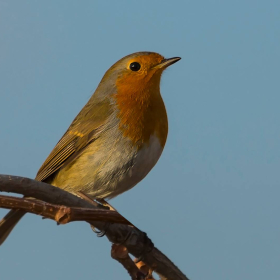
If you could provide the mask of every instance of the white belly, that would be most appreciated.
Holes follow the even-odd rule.
[[[94,186],[91,190],[91,194],[93,197],[112,198],[132,188],[146,176],[154,166],[158,160],[163,150],[163,148],[160,143],[156,136],[152,136],[149,143],[141,149],[137,151],[135,150],[132,157],[131,154],[131,149],[128,154],[124,151],[116,157],[116,153],[113,161],[113,158],[104,169],[106,169],[106,176],[104,173],[102,177],[104,176],[109,179],[101,185],[103,186]]]
[[[130,189],[138,183],[147,175],[157,162],[163,150],[163,148],[160,143],[156,136],[152,136],[148,145],[147,145],[137,152],[134,162],[133,166],[131,168],[117,183],[114,192],[108,197],[111,198],[117,196],[117,195]]]

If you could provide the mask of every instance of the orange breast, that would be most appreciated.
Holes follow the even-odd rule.
[[[138,146],[139,149],[145,144],[149,142],[151,136],[156,134],[163,148],[167,139],[168,126],[166,110],[159,90],[160,76],[159,74],[158,77],[154,77],[143,82],[143,78],[137,82],[133,76],[133,88],[131,84],[129,76],[125,79],[118,80],[116,84],[117,88],[117,92],[114,96],[117,106],[119,110],[118,117],[120,119],[120,123],[119,127],[123,132],[125,136],[130,138],[133,143]]]

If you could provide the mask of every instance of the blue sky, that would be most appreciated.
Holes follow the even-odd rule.
[[[140,1],[38,1],[0,0],[0,106],[1,148],[0,173],[18,175],[34,178],[38,169],[79,111],[92,94],[106,70],[121,57],[136,51],[155,51],[167,57],[180,56],[182,60],[168,69],[162,76],[161,90],[169,116],[169,137],[164,153],[153,171],[135,188],[111,201],[118,210],[138,227],[147,232],[156,245],[192,279],[279,279],[280,231],[279,217],[280,117],[279,105],[280,25],[280,1]],[[106,238],[97,238],[86,223],[75,223],[62,226],[29,214],[19,224],[0,250],[1,278],[5,280],[62,279],[129,279],[127,274],[119,264],[110,258],[110,244]]]

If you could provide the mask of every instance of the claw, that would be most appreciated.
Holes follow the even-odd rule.
[[[93,232],[97,234],[97,235],[101,233],[102,231],[97,230],[92,224],[91,227],[91,228]]]
[[[105,225],[105,229],[101,231],[96,229],[92,224],[91,226],[91,230],[92,228],[93,232],[97,234],[97,237],[102,237],[107,234],[106,233],[106,232],[111,223],[106,223]]]
[[[101,232],[97,233],[97,237],[104,237],[102,236],[106,235],[106,231],[99,231]]]

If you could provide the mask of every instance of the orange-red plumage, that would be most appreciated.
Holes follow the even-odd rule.
[[[165,58],[158,54],[150,54],[148,55],[144,55],[131,59],[127,64],[129,65],[133,62],[140,62],[141,66],[138,76],[130,71],[125,73],[116,80],[117,93],[115,96],[119,111],[118,117],[120,118],[120,128],[124,133],[124,135],[130,138],[133,142],[139,146],[144,143],[148,143],[152,135],[156,135],[159,139],[162,146],[163,147],[166,141],[168,128],[166,111],[160,92],[160,80],[163,69],[153,68],[157,65]]]

